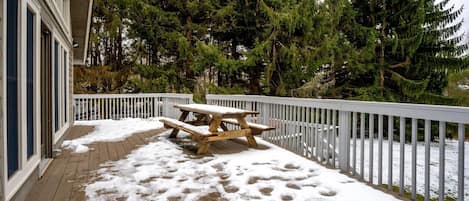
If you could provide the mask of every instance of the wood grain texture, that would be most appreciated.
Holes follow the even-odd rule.
[[[89,145],[90,151],[86,153],[78,154],[74,154],[67,150],[63,150],[62,154],[56,157],[52,162],[40,180],[35,185],[28,195],[26,201],[82,201],[86,200],[86,196],[84,192],[84,186],[90,179],[92,171],[99,169],[100,165],[108,161],[114,161],[124,159],[127,155],[140,146],[148,143],[150,138],[161,133],[164,129],[159,129],[133,135],[125,140],[120,142],[100,142]],[[87,126],[74,126],[64,139],[73,139],[85,135],[93,130],[93,127]]]

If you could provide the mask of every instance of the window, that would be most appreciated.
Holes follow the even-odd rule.
[[[63,71],[63,75],[64,75],[63,81],[64,85],[64,119],[65,124],[68,120],[67,115],[68,115],[67,106],[67,72],[68,69],[67,68],[68,64],[67,59],[67,52],[64,50]]]
[[[55,41],[54,46],[54,66],[53,79],[54,85],[54,120],[55,132],[57,132],[58,131],[60,126],[59,125],[59,93],[59,74],[59,45],[58,41]]]
[[[34,109],[34,88],[35,90],[34,81],[35,81],[34,76],[34,67],[35,55],[34,57],[35,49],[35,40],[34,27],[35,23],[34,22],[35,18],[34,14],[28,8],[27,13],[27,54],[26,79],[27,83],[26,87],[27,93],[26,99],[27,114],[26,118],[27,122],[27,158],[29,159],[34,153],[34,114],[35,116]]]
[[[19,4],[17,0],[7,0],[7,40],[6,62],[7,68],[7,93],[6,102],[7,136],[7,172],[9,178],[19,169],[19,139],[18,135],[19,131],[18,120],[19,107],[18,90],[18,34],[18,12]]]

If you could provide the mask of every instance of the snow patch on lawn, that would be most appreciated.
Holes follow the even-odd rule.
[[[92,182],[86,185],[85,189],[88,200],[94,200],[98,201],[123,199],[130,200],[203,200],[207,198],[214,200],[320,200],[327,201],[331,200],[350,201],[355,200],[368,201],[393,201],[398,199],[341,174],[336,170],[331,170],[260,139],[257,139],[260,146],[267,147],[266,149],[247,149],[231,154],[217,154],[201,157],[189,154],[181,147],[168,139],[169,132],[154,138],[154,141],[135,150],[124,159],[103,164],[101,169],[96,171]],[[187,135],[181,131],[179,137]],[[236,143],[230,141],[220,142],[221,143]],[[180,141],[190,140],[185,138]]]
[[[94,131],[86,135],[76,139],[71,140],[67,140],[63,142],[62,147],[71,150],[75,153],[84,153],[89,151],[89,147],[85,145],[87,145],[96,142],[115,142],[124,140],[134,134],[151,130],[163,128],[163,124],[159,120],[158,118],[143,119],[135,118],[126,118],[128,119],[116,120],[107,120],[85,121],[79,121],[75,122],[75,126],[93,126],[95,127]]]

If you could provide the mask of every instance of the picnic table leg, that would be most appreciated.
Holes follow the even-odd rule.
[[[202,155],[207,153],[209,149],[210,145],[210,143],[208,142],[201,142],[200,144],[199,142],[199,146],[197,152],[198,155]]]
[[[221,118],[219,117],[214,117],[210,120],[209,125],[209,131],[213,133],[218,132],[218,128],[220,127],[221,122]]]
[[[182,113],[180,117],[179,116],[179,121],[180,121],[184,122],[187,117],[189,113],[188,111],[182,111]],[[176,138],[179,131],[179,129],[175,128],[174,128],[169,137],[170,138]]]
[[[252,131],[247,134],[246,133],[246,138],[248,143],[250,147],[257,147],[257,143],[253,135]],[[244,117],[242,118],[237,118],[237,120],[242,129],[249,129],[251,130]]]

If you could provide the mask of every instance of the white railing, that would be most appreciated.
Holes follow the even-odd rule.
[[[259,115],[247,118],[251,121],[269,125],[277,129],[262,134],[264,139],[331,168],[338,168],[345,173],[358,178],[372,185],[392,191],[397,190],[400,195],[410,193],[411,199],[416,200],[418,195],[424,196],[424,200],[453,198],[459,200],[469,200],[469,143],[464,141],[469,125],[469,108],[413,104],[335,100],[326,100],[240,95],[207,95],[207,103],[244,109],[259,111]],[[192,103],[192,95],[180,94],[121,94],[117,95],[75,95],[75,120],[115,119],[133,117],[145,117],[164,116],[177,118],[180,112],[174,108],[174,104]],[[446,134],[452,134],[454,139],[445,139]]]
[[[410,193],[412,200],[416,200],[418,194],[425,196],[424,201],[435,197],[442,201],[449,197],[459,200],[469,200],[469,160],[465,158],[469,151],[469,143],[464,141],[466,130],[469,125],[469,108],[413,104],[333,100],[326,100],[238,95],[207,95],[207,103],[256,110],[261,113],[252,120],[278,128],[262,135],[264,139],[306,157],[333,168],[337,167],[344,172],[363,180],[373,185],[385,188],[390,191],[397,190],[400,195]],[[447,132],[451,132],[457,140],[445,140]]]
[[[165,116],[175,118],[179,117],[179,111],[173,107],[176,104],[187,104],[192,102],[192,94],[83,94],[81,95],[74,95],[75,120],[94,120],[107,119],[136,118],[144,118],[161,116]]]

